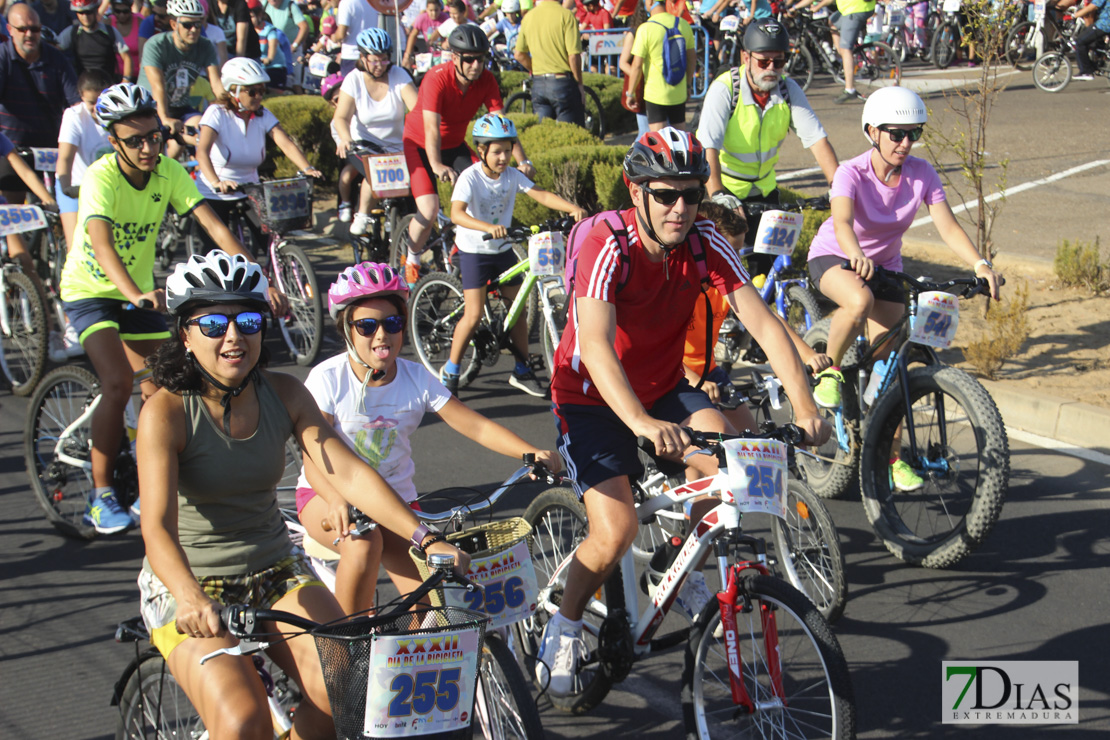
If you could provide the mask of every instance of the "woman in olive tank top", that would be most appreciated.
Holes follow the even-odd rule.
[[[344,617],[332,594],[316,579],[300,550],[293,547],[277,509],[275,488],[284,471],[286,440],[294,434],[305,454],[349,502],[372,515],[384,527],[425,547],[428,553],[450,553],[464,569],[470,559],[420,523],[410,509],[371,467],[360,460],[326,423],[312,397],[296,378],[263,370],[267,282],[257,265],[218,250],[178,266],[167,282],[167,306],[176,319],[176,334],[148,361],[160,390],[145,403],[138,426],[138,461],[146,558],[139,579],[142,613],[154,643],[200,715],[211,737],[271,736],[266,694],[249,657],[222,656],[200,666],[200,657],[236,642],[223,631],[219,618],[220,605],[239,603],[288,611],[322,623]],[[292,738],[335,737],[320,665],[312,639],[304,635],[268,649],[269,657],[300,684],[305,697],[295,714]]]

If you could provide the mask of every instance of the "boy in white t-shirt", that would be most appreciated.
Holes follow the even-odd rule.
[[[518,262],[506,238],[512,218],[517,191],[525,193],[544,206],[571,214],[578,221],[587,214],[584,210],[553,193],[537,188],[533,182],[518,170],[509,166],[511,151],[518,135],[512,121],[498,114],[486,114],[474,123],[473,135],[480,161],[463,171],[456,180],[451,202],[451,220],[456,226],[456,245],[459,249],[460,269],[464,293],[464,314],[455,327],[449,359],[441,371],[441,380],[450,391],[457,395],[462,356],[481,319],[487,296],[486,283]],[[536,397],[543,397],[547,394],[526,361],[528,354],[528,322],[518,321],[510,332],[517,363],[508,383]],[[515,297],[521,281],[517,280],[513,284],[500,286],[504,299],[511,302]],[[488,241],[483,238],[486,233],[494,237]]]

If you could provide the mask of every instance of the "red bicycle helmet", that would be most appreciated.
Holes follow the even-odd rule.
[[[708,181],[709,169],[704,147],[693,134],[670,127],[658,131],[645,133],[632,146],[624,158],[623,169],[626,182],[642,183],[647,181],[671,178],[680,179],[697,179],[702,182]]]

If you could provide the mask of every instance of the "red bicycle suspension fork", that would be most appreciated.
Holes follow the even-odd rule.
[[[765,574],[765,570],[759,563],[745,562],[735,564],[728,569],[728,579],[726,588],[717,594],[729,671],[731,693],[734,704],[743,707],[748,714],[756,712],[756,707],[745,686],[743,674],[743,665],[740,659],[740,646],[736,617],[739,592],[739,575],[746,569],[753,568]],[[764,640],[766,664],[774,696],[785,704],[785,693],[783,688],[776,618],[773,607],[760,601],[759,608]]]

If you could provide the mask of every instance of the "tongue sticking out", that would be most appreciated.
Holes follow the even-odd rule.
[[[390,356],[390,351],[389,347],[385,346],[379,346],[372,349],[373,353],[379,358],[384,360]]]

